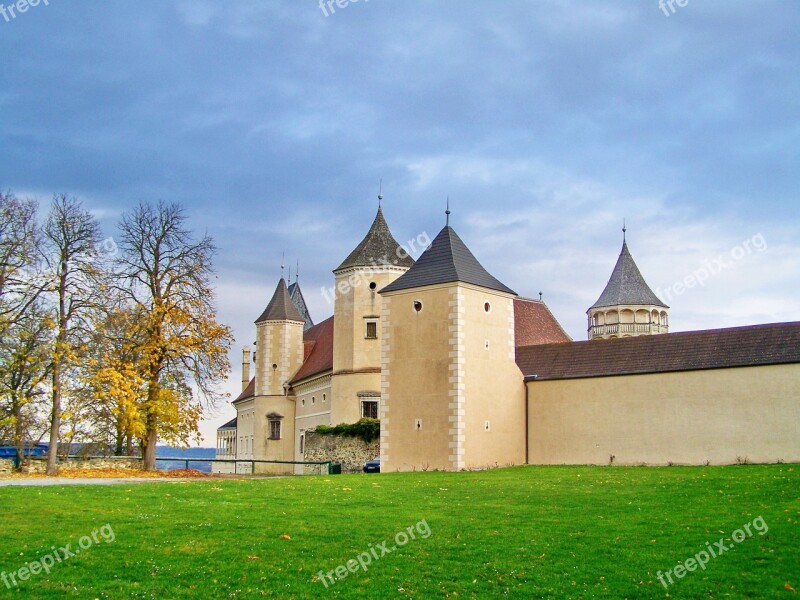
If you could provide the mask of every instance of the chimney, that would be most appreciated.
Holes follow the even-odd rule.
[[[250,372],[251,350],[252,349],[248,346],[243,347],[242,368],[242,392],[246,389],[249,384],[250,380]]]

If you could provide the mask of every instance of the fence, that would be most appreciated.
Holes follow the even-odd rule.
[[[313,465],[319,467],[319,474],[336,474],[341,473],[341,465],[332,461],[291,461],[248,459],[223,459],[168,457],[157,457],[157,461],[167,461],[184,463],[185,469],[189,469],[189,463],[203,462],[204,463],[212,463],[212,472],[214,463],[233,464],[233,474],[243,474],[238,468],[239,464],[249,465],[249,474],[256,474],[256,464],[295,465]]]

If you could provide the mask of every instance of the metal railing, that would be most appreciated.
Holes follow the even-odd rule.
[[[162,461],[183,462],[188,471],[190,462],[219,463],[234,463],[234,473],[237,473],[237,465],[241,463],[247,464],[250,463],[250,474],[255,474],[255,467],[256,463],[282,464],[299,465],[315,465],[319,466],[326,465],[328,474],[334,474],[333,461],[288,461],[272,460],[250,459],[227,459],[205,458],[162,457],[156,457],[156,461]]]

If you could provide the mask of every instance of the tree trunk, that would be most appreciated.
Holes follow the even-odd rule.
[[[147,471],[152,471],[156,470],[156,459],[157,431],[153,428],[149,428],[147,432],[143,450],[143,468]]]
[[[143,468],[147,471],[154,471],[156,468],[156,450],[158,435],[157,429],[158,425],[157,403],[160,390],[159,382],[157,376],[150,379],[148,387],[148,393],[146,425],[146,433],[143,442]],[[159,372],[156,367],[155,373]]]
[[[53,384],[52,397],[52,405],[51,422],[49,442],[47,457],[46,475],[50,476],[54,476],[58,474],[57,457],[61,419],[61,393],[60,360],[57,358],[53,365],[53,371],[52,380]]]

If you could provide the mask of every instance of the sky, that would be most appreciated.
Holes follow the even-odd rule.
[[[235,331],[231,378],[221,388],[235,397],[240,390],[241,347],[255,340],[254,321],[266,306],[281,274],[282,254],[294,280],[299,262],[301,285],[316,323],[333,314],[324,289],[333,286],[332,271],[360,241],[374,218],[381,184],[385,215],[396,238],[415,255],[445,226],[445,201],[450,197],[451,224],[490,273],[523,296],[542,297],[574,340],[586,339],[586,311],[601,294],[620,252],[624,219],[629,247],[649,286],[669,305],[672,332],[798,320],[800,305],[800,2],[756,0],[666,2],[519,0],[342,0],[320,5],[318,0],[154,0],[106,2],[43,0],[21,12],[0,1],[0,189],[47,204],[55,192],[77,196],[99,218],[106,237],[114,238],[120,216],[141,201],[182,203],[196,232],[208,232],[218,244],[216,289],[219,318]],[[236,414],[224,403],[203,420],[204,445],[215,446],[215,428]]]

